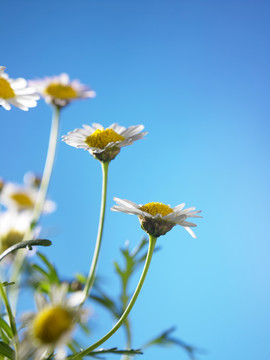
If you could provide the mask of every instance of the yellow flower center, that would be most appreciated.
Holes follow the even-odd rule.
[[[57,83],[52,83],[46,88],[45,93],[55,98],[62,99],[73,99],[78,97],[78,93],[77,92],[72,86],[59,84]]]
[[[7,99],[15,97],[15,93],[13,89],[11,88],[10,84],[6,79],[2,78],[0,78],[0,98],[5,99]]]
[[[67,310],[58,306],[46,308],[39,313],[35,318],[33,324],[33,331],[34,337],[44,344],[49,344],[58,342],[61,337],[68,331],[72,328],[73,322],[71,313]]]
[[[11,195],[10,198],[16,202],[19,207],[28,208],[35,206],[31,198],[25,193],[21,192],[18,192]]]
[[[85,139],[85,142],[91,147],[102,149],[104,149],[109,143],[114,142],[121,141],[125,140],[125,138],[117,133],[112,129],[107,129],[103,130],[97,129],[96,131]]]
[[[173,211],[169,206],[162,203],[156,202],[150,202],[152,203],[148,203],[140,207],[140,210],[148,213],[154,216],[154,215],[159,214],[163,216],[165,216],[173,212]]]

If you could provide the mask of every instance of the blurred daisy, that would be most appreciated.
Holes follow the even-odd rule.
[[[25,79],[21,78],[13,79],[9,78],[5,72],[4,74],[5,67],[0,65],[0,106],[4,107],[7,110],[11,110],[11,104],[27,112],[28,108],[35,107],[37,104],[36,100],[40,97],[36,94],[36,90],[31,87],[27,87],[27,83]]]
[[[120,151],[121,147],[133,144],[133,142],[142,138],[148,133],[146,132],[140,132],[144,129],[143,125],[132,126],[127,128],[120,126],[115,123],[111,125],[105,130],[99,123],[95,123],[91,126],[87,125],[83,125],[83,129],[76,129],[65,136],[63,136],[62,140],[71,146],[87,150],[96,158],[101,161],[109,161],[115,158]]]
[[[34,188],[33,186],[28,186],[20,185],[13,183],[9,182],[5,183],[0,196],[0,202],[8,208],[19,211],[26,210],[33,210],[38,194],[38,188]],[[52,201],[46,199],[43,210],[43,213],[50,213],[54,211],[57,205]]]
[[[25,185],[30,187],[39,188],[40,186],[42,177],[41,176],[30,171],[26,173],[25,174],[23,180]]]
[[[21,212],[19,213],[10,211],[6,211],[0,214],[0,253],[4,252],[8,248],[22,241],[26,232],[29,228],[31,221],[31,214],[28,212]]]
[[[82,321],[85,316],[85,310],[82,309],[80,305],[82,300],[81,292],[74,293],[69,297],[67,297],[68,284],[63,284],[60,286],[52,286],[51,291],[51,301],[48,301],[44,295],[37,293],[35,297],[37,309],[36,313],[33,312],[24,314],[22,320],[24,326],[26,326],[26,330],[22,341],[19,348],[19,360],[27,360],[29,359],[38,360],[48,357],[57,348],[55,359],[62,359],[66,358],[65,345],[69,342],[76,323]]]
[[[51,103],[60,107],[63,107],[70,103],[71,101],[79,99],[91,98],[95,97],[96,93],[81,83],[77,80],[70,81],[69,76],[64,73],[60,75],[52,77],[45,77],[44,79],[34,80],[29,82],[45,99],[46,103]]]
[[[0,194],[4,186],[4,182],[3,178],[0,177]]]
[[[162,204],[164,203],[154,202],[148,203],[144,205],[139,205],[131,201],[127,200],[120,199],[115,197],[114,201],[118,204],[113,206],[111,210],[115,211],[122,212],[129,214],[133,214],[138,216],[142,229],[152,236],[157,237],[164,235],[169,231],[176,225],[180,225],[184,227],[194,239],[196,236],[190,227],[196,227],[197,225],[193,223],[186,221],[187,218],[198,218],[202,216],[196,215],[202,211],[195,210],[195,207],[184,209],[185,204],[183,203],[177,206],[172,208],[168,205]]]

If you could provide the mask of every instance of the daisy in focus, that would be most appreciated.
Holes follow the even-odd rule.
[[[76,129],[70,132],[65,136],[63,136],[62,140],[71,146],[89,151],[91,155],[92,155],[99,160],[105,162],[114,159],[119,153],[121,148],[132,144],[133,142],[142,138],[148,133],[146,132],[141,132],[145,127],[142,125],[133,126],[126,128],[115,123],[104,129],[102,125],[95,123],[90,126],[84,124],[82,129]]]
[[[138,216],[142,229],[152,236],[157,237],[164,235],[169,231],[176,225],[180,225],[184,227],[194,239],[196,237],[195,233],[189,228],[198,226],[191,222],[186,221],[187,218],[199,218],[202,216],[196,215],[202,211],[198,210],[195,210],[195,207],[184,209],[185,204],[183,203],[177,206],[172,208],[168,205],[162,204],[164,203],[154,202],[148,203],[144,205],[139,205],[129,200],[120,199],[114,196],[114,200],[117,204],[110,209],[114,211],[123,212],[129,214],[133,214]]]
[[[36,313],[33,312],[24,314],[22,320],[23,324],[26,328],[22,341],[19,346],[19,360],[30,360],[28,359],[39,360],[48,357],[57,348],[55,359],[62,359],[66,358],[66,354],[65,345],[71,340],[71,336],[76,324],[84,320],[86,312],[80,306],[82,298],[80,292],[73,293],[69,298],[67,295],[68,284],[63,284],[60,286],[52,286],[51,291],[50,302],[44,295],[37,293],[35,297],[37,309]]]
[[[68,74],[64,73],[58,76],[48,77],[37,80],[33,80],[29,82],[36,90],[40,95],[44,97],[46,102],[60,107],[63,107],[67,105],[71,102],[75,100],[95,97],[96,94],[95,91],[91,90],[77,80],[70,81]]]
[[[34,209],[35,203],[37,199],[39,189],[32,186],[19,185],[11,182],[8,182],[4,184],[0,197],[0,202],[6,207],[11,210],[20,211],[28,210],[32,211]],[[43,213],[50,213],[54,211],[57,205],[51,200],[46,200],[43,209]]]
[[[5,68],[4,66],[0,66],[0,105],[7,110],[10,110],[12,105],[16,106],[22,110],[26,111],[30,108],[35,107],[37,104],[36,100],[40,97],[36,94],[36,90],[32,87],[28,87],[25,79],[21,78],[13,79],[9,78],[7,74],[4,72]]]

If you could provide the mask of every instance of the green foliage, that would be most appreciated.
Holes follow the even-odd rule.
[[[155,345],[162,346],[169,346],[174,345],[179,346],[184,350],[186,351],[191,360],[196,360],[195,357],[195,353],[197,352],[201,352],[202,354],[202,351],[186,343],[179,339],[172,337],[171,334],[176,330],[175,327],[173,327],[163,332],[159,335],[142,346],[142,350]]]
[[[99,283],[95,284],[95,290],[94,294],[91,294],[91,298],[104,307],[117,319],[121,316],[127,305],[129,300],[128,291],[128,286],[131,279],[137,270],[141,267],[145,260],[147,253],[146,249],[148,241],[147,239],[143,238],[135,249],[130,250],[128,245],[128,243],[124,249],[120,249],[122,255],[123,265],[121,266],[119,262],[115,261],[114,263],[114,267],[119,279],[121,286],[121,291],[119,299],[115,299],[107,294],[99,285]],[[141,349],[146,349],[152,346],[171,346],[173,345],[181,347],[187,354],[191,360],[195,360],[195,353],[200,351],[196,348],[187,344],[181,340],[173,337],[171,335],[175,328],[173,327],[163,332],[153,339],[147,342],[145,345],[141,346]],[[124,324],[127,338],[127,343],[131,341],[131,327],[128,318]],[[155,248],[155,252],[159,250],[159,248]],[[125,355],[131,355],[130,353]]]
[[[5,357],[12,360],[15,360],[15,353],[14,351],[7,343],[0,341],[0,354]]]

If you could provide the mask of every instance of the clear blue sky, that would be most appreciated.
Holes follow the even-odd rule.
[[[269,188],[270,167],[269,163],[270,27],[270,5],[268,1],[131,0],[21,1],[10,0],[1,2],[1,65],[5,65],[10,76],[31,79],[65,72],[91,86],[98,93],[95,99],[74,104],[62,112],[61,134],[93,122],[99,122],[107,126],[114,122],[127,126],[143,123],[149,134],[146,138],[123,150],[110,165],[108,203],[104,239],[98,272],[107,279],[108,290],[113,291],[118,288],[112,269],[113,260],[119,257],[119,249],[128,238],[134,247],[143,234],[136,217],[109,211],[113,196],[130,199],[138,203],[160,201],[174,206],[182,202],[203,210],[204,219],[198,219],[197,240],[193,239],[179,226],[157,241],[162,248],[154,257],[145,285],[131,316],[134,332],[134,348],[173,324],[177,327],[176,336],[207,351],[200,359],[212,360],[269,359],[270,297]],[[88,153],[59,142],[56,165],[48,195],[58,203],[58,211],[42,220],[48,236],[55,245],[46,251],[58,266],[60,273],[68,277],[78,271],[87,273],[96,235],[100,198],[101,176],[100,165]],[[42,171],[45,160],[52,110],[40,100],[37,107],[26,113],[13,108],[10,112],[1,109],[1,176],[8,180],[21,182],[25,171]],[[141,359],[186,359],[185,354],[176,348],[150,350]],[[110,329],[111,319],[96,312],[93,316],[94,331],[89,344]],[[121,347],[123,338],[121,331],[105,345]]]

